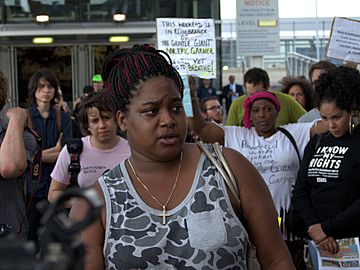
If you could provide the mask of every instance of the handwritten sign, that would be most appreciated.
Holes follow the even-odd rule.
[[[216,46],[214,20],[212,19],[197,19],[161,18],[157,18],[157,37],[158,49],[163,50],[169,54],[172,60],[174,67],[178,70],[181,75],[193,75],[202,78],[216,78]]]
[[[358,21],[346,18],[335,17],[333,21],[327,54],[328,57],[330,57],[347,61],[356,63],[360,63],[360,21]]]

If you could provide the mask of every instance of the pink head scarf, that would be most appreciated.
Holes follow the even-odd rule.
[[[255,101],[260,99],[264,99],[268,100],[274,104],[277,111],[279,112],[281,107],[280,103],[276,96],[272,93],[268,91],[261,91],[247,97],[244,102],[244,111],[245,109],[244,116],[244,127],[247,128],[251,128],[252,125],[251,120],[251,109],[252,105]]]

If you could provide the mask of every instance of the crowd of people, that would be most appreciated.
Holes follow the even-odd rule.
[[[66,105],[62,99],[59,81],[51,71],[41,70],[30,78],[28,90],[28,108],[11,108],[6,111],[7,121],[1,118],[0,179],[0,223],[22,240],[38,241],[40,215],[36,207],[38,201],[47,200],[52,204],[72,184],[69,169],[72,156],[65,144],[72,138],[79,137],[83,146],[79,156],[80,168],[76,184],[81,188],[93,188],[104,202],[100,216],[79,234],[86,248],[85,269],[141,269],[157,267],[169,269],[246,269],[249,246],[254,245],[262,269],[305,269],[304,250],[307,241],[312,241],[321,250],[330,254],[338,252],[337,239],[360,236],[359,192],[356,171],[360,170],[360,161],[357,156],[359,144],[360,74],[356,69],[321,61],[313,65],[306,77],[283,77],[279,91],[270,91],[270,80],[266,70],[254,67],[244,74],[243,85],[237,84],[234,75],[229,76],[229,82],[218,97],[210,79],[200,79],[198,88],[196,78],[188,77],[194,116],[187,118],[182,102],[184,91],[183,81],[166,53],[148,45],[136,45],[131,48],[120,49],[108,55],[103,62],[102,73],[93,76],[92,84],[84,87],[82,96],[75,101],[72,115],[66,112]],[[231,192],[224,176],[196,143],[199,139],[206,143],[205,147],[216,157],[214,143],[220,143],[226,165],[234,176],[237,193]],[[68,202],[71,218],[77,221],[82,219],[89,208],[82,200]],[[304,224],[301,237],[287,225],[291,216],[290,210],[295,212]],[[7,80],[0,71],[0,108],[7,102]],[[314,250],[310,250],[311,259],[315,259]],[[42,170],[34,171],[40,165]]]

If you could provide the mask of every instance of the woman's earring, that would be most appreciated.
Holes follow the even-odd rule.
[[[353,116],[352,113],[349,119],[349,132],[351,136],[354,132],[355,124],[353,120]]]

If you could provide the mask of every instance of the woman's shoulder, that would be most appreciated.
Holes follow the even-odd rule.
[[[259,138],[259,137],[254,127],[248,128],[246,128],[242,126],[224,126],[224,131],[225,137],[229,139],[233,137],[237,142],[239,138],[244,138],[245,136],[248,140],[249,139]]]
[[[207,143],[200,142],[196,143],[187,143],[191,149],[191,156],[195,157],[198,152],[203,153],[202,146],[208,150],[214,157],[218,156],[218,155],[215,150],[215,148],[218,148],[224,157],[229,158],[233,158],[238,159],[238,158],[247,160],[246,159],[240,152],[230,147],[224,146],[217,143]],[[215,146],[215,144],[218,144],[218,147]]]
[[[82,139],[80,139],[83,143],[84,147],[86,144],[86,146],[90,146],[91,144],[90,143],[90,139],[91,135],[87,135],[80,138]]]
[[[126,139],[121,136],[117,135],[119,137],[119,141],[118,145],[125,146],[125,147],[130,149],[130,147],[127,139]]]
[[[246,128],[242,126],[223,126],[224,130],[224,132],[228,132],[243,133],[247,133],[251,134],[255,132],[254,131],[253,128]]]
[[[283,125],[281,125],[277,128],[284,129],[285,129],[291,133],[295,133],[295,134],[305,129],[308,130],[315,124],[316,120],[311,122],[297,123],[291,123]]]

